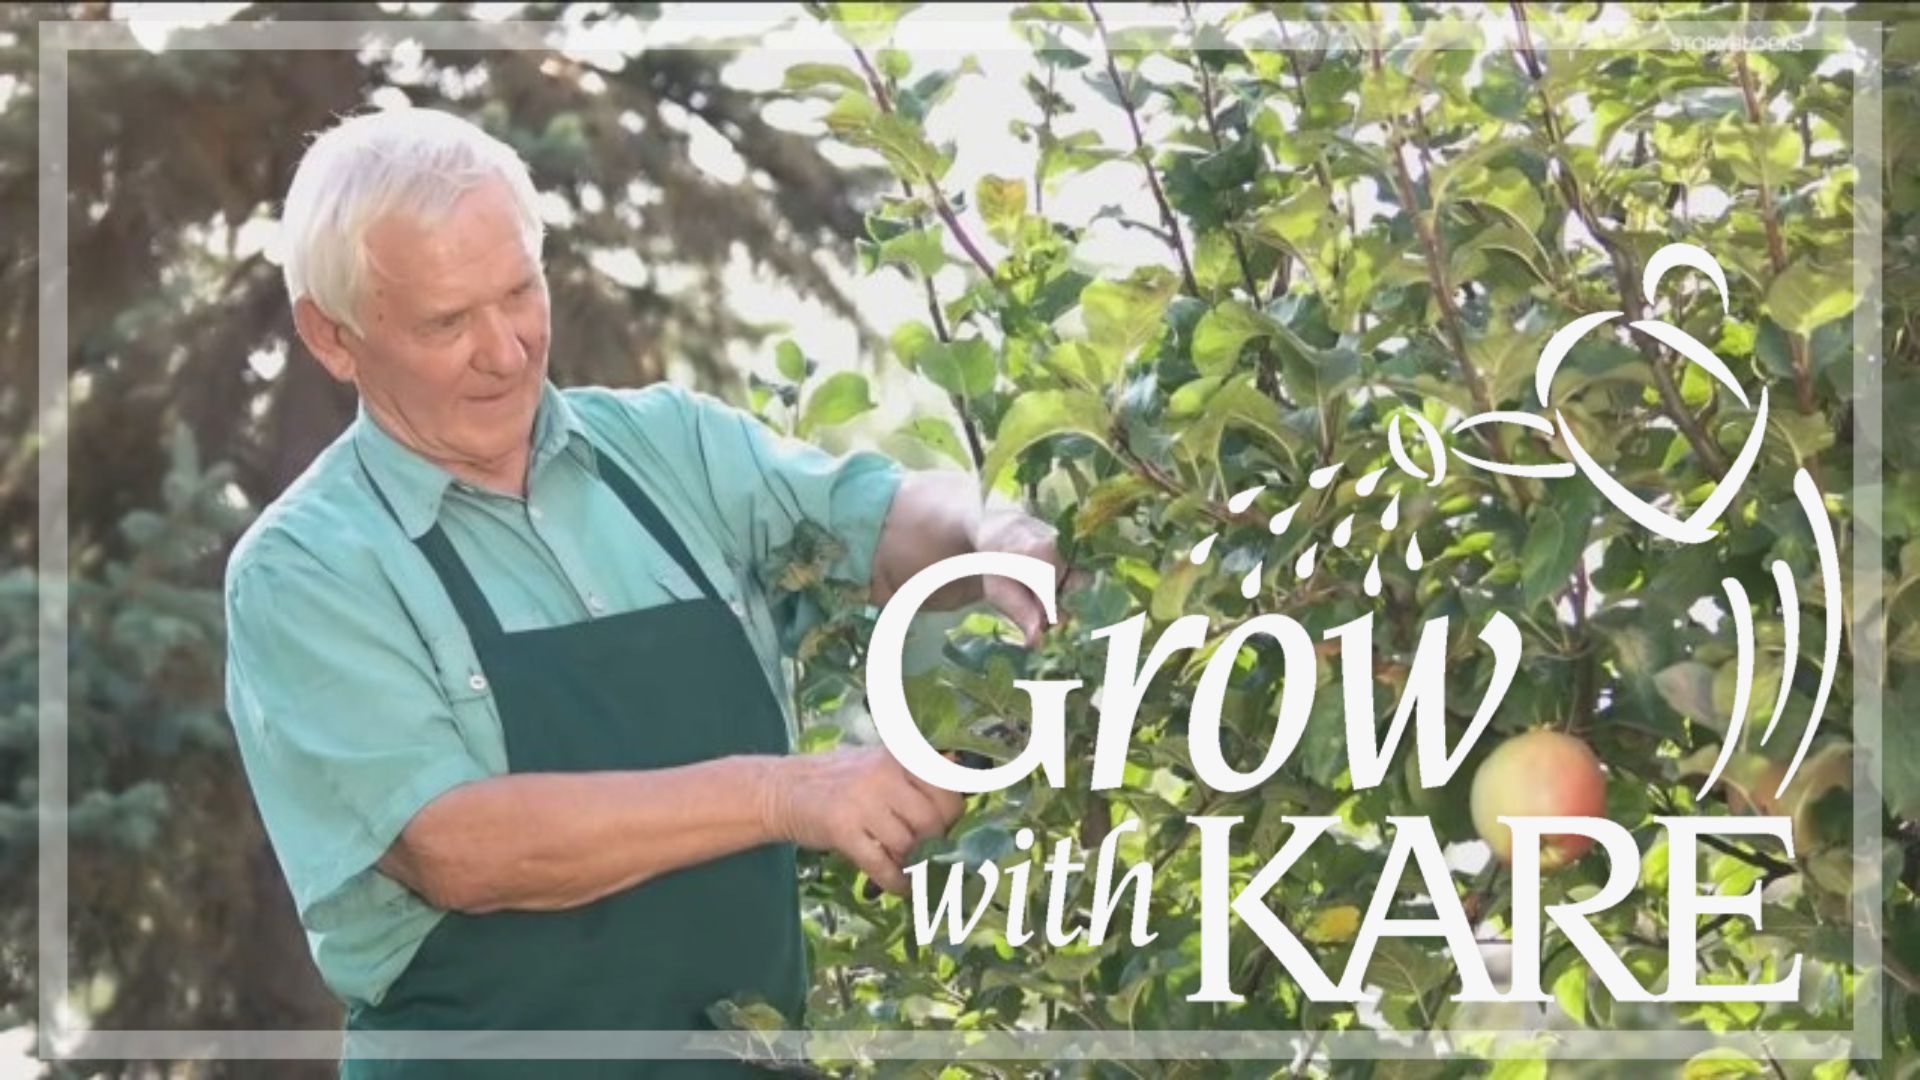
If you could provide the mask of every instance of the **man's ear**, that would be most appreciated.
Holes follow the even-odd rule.
[[[339,382],[354,382],[356,360],[345,338],[351,331],[344,325],[325,314],[310,297],[303,297],[295,303],[293,311],[295,328],[302,341],[332,377]]]

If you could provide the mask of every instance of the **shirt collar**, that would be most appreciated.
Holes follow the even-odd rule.
[[[447,488],[456,481],[451,473],[400,443],[374,420],[363,401],[358,406],[351,436],[362,463],[411,540],[423,535],[435,525]],[[531,438],[530,484],[541,475],[543,468],[560,453],[566,452],[591,471],[598,472],[595,457],[580,417],[550,380],[545,380],[536,413]]]

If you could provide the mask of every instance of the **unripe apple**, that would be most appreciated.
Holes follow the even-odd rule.
[[[1596,756],[1583,740],[1565,733],[1542,729],[1519,734],[1496,747],[1475,774],[1470,797],[1473,825],[1502,862],[1512,862],[1512,831],[1498,820],[1502,816],[1602,816],[1606,802],[1606,777]],[[1575,834],[1552,834],[1542,837],[1541,868],[1550,869],[1565,866],[1580,858],[1592,845],[1592,838]]]
[[[1737,813],[1771,816],[1778,812],[1775,791],[1784,773],[1784,765],[1758,754],[1743,754],[1734,758],[1723,772],[1722,780],[1726,790],[1726,800],[1730,809]]]
[[[1776,794],[1786,769],[1785,763],[1758,755],[1741,755],[1730,764],[1724,775],[1729,808],[1737,812],[1791,817],[1795,856],[1804,859],[1814,854],[1817,848],[1844,841],[1843,837],[1823,836],[1815,811],[1822,798],[1834,790],[1851,788],[1851,746],[1843,742],[1828,743],[1808,757],[1783,796]]]

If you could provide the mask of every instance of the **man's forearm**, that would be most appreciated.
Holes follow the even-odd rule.
[[[745,754],[659,770],[510,774],[463,785],[442,794],[416,815],[379,866],[439,907],[475,913],[508,909],[555,910],[578,906],[669,872],[781,839],[770,824],[767,803],[770,771],[778,759]]]

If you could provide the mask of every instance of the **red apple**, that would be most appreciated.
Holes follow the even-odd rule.
[[[1475,828],[1502,862],[1512,862],[1512,831],[1498,820],[1502,816],[1602,816],[1606,802],[1606,777],[1596,756],[1583,740],[1564,733],[1541,729],[1517,735],[1495,748],[1475,774],[1470,795],[1471,812]],[[1550,834],[1542,838],[1541,865],[1544,870],[1568,865],[1582,856],[1594,843],[1589,837],[1572,834]]]

